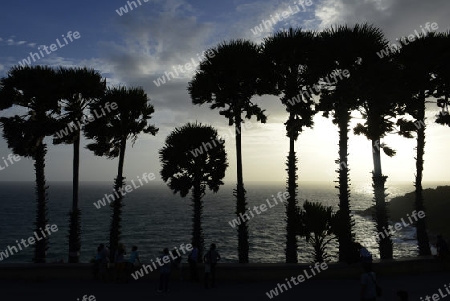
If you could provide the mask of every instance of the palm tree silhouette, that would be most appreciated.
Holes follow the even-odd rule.
[[[313,62],[312,55],[315,50],[315,33],[298,29],[293,30],[291,27],[288,31],[283,31],[275,33],[274,35],[264,39],[263,46],[263,52],[265,57],[271,62],[272,66],[268,73],[276,95],[282,93],[281,101],[289,113],[289,118],[285,124],[290,143],[289,144],[289,153],[287,157],[287,169],[288,173],[287,188],[289,195],[286,205],[286,263],[297,263],[296,215],[298,214],[297,189],[297,159],[295,151],[295,142],[304,127],[313,127],[313,117],[316,112],[314,103],[311,95],[300,94],[318,80],[315,78],[308,77],[312,73],[310,69]]]
[[[71,123],[75,124],[71,128],[71,132],[61,137],[55,135],[53,139],[54,144],[73,144],[73,190],[72,209],[69,214],[70,218],[69,225],[69,254],[68,263],[79,263],[79,254],[81,246],[81,238],[80,211],[78,206],[79,200],[78,194],[79,188],[79,165],[81,129],[77,124],[83,123],[83,119],[86,118],[85,111],[93,100],[99,98],[103,95],[106,88],[106,83],[99,72],[92,69],[82,68],[70,68],[60,67],[56,73],[61,79],[63,113],[61,120],[61,125],[64,129]]]
[[[222,180],[225,175],[225,171],[228,166],[226,153],[223,140],[219,139],[217,132],[213,127],[205,125],[189,123],[179,128],[175,128],[166,139],[164,146],[159,152],[162,168],[160,173],[163,179],[174,193],[180,193],[181,197],[185,197],[191,190],[193,213],[192,244],[198,247],[199,253],[198,258],[203,258],[204,244],[203,232],[201,223],[203,208],[203,203],[202,199],[205,194],[206,187],[216,193],[223,184]]]
[[[310,202],[306,200],[303,206],[303,210],[299,211],[298,218],[299,223],[297,227],[299,235],[305,237],[306,241],[312,245],[313,249],[314,262],[323,262],[329,259],[331,257],[327,252],[327,245],[336,238],[332,232],[335,215],[331,206],[325,206],[317,202]]]
[[[46,66],[18,67],[10,68],[7,78],[1,78],[0,91],[0,110],[4,110],[16,105],[28,111],[23,115],[16,115],[12,117],[4,117],[0,118],[3,129],[3,136],[6,140],[9,147],[16,155],[33,158],[36,177],[36,192],[37,202],[35,232],[40,234],[40,229],[44,229],[48,222],[47,213],[47,188],[45,174],[45,156],[48,149],[43,139],[54,134],[58,124],[56,118],[60,110],[59,103],[59,82],[55,72],[52,68]],[[44,263],[46,259],[46,252],[48,248],[48,237],[41,237],[41,240],[37,240],[34,246],[34,256],[33,261],[37,263]]]
[[[209,102],[211,109],[220,109],[219,114],[228,119],[229,126],[235,125],[236,141],[237,173],[237,186],[234,194],[237,200],[236,209],[236,215],[244,214],[247,209],[246,194],[243,181],[241,141],[241,126],[244,121],[241,114],[245,114],[245,118],[249,119],[255,115],[258,121],[265,123],[266,119],[264,111],[250,100],[255,95],[261,95],[266,93],[267,87],[261,79],[263,72],[271,69],[266,67],[261,55],[259,46],[252,42],[244,40],[233,40],[219,44],[216,48],[209,49],[210,56],[200,63],[199,69],[189,84],[188,88],[193,104],[201,105]],[[248,225],[246,219],[238,227],[238,245],[239,263],[248,263],[249,243]]]
[[[351,261],[353,256],[354,234],[354,221],[351,214],[350,197],[350,185],[348,155],[349,125],[351,118],[351,112],[359,107],[359,98],[357,94],[357,70],[361,67],[361,63],[369,58],[386,45],[383,34],[380,29],[368,24],[357,24],[352,27],[345,25],[333,27],[325,30],[320,34],[321,54],[323,65],[319,68],[324,77],[329,77],[333,74],[343,74],[347,69],[351,77],[347,78],[340,76],[334,83],[322,82],[321,98],[319,107],[325,117],[329,117],[332,112],[333,122],[339,129],[339,146],[337,163],[339,167],[336,171],[338,176],[339,204],[339,210],[336,214],[339,227],[337,234],[339,245],[339,261]]]
[[[406,45],[401,50],[395,57],[402,66],[405,85],[405,89],[408,94],[406,105],[406,112],[416,120],[413,122],[401,119],[398,123],[403,131],[415,132],[417,144],[416,149],[416,170],[414,186],[415,186],[415,210],[425,212],[422,183],[424,160],[426,120],[425,113],[426,108],[427,98],[433,95],[433,91],[442,91],[437,80],[433,74],[438,74],[438,70],[442,68],[442,55],[446,55],[441,46],[441,39],[431,32],[426,36],[422,36]],[[419,256],[431,255],[429,240],[426,228],[426,217],[420,219],[415,223],[418,243]],[[443,89],[448,84],[443,81]],[[439,92],[433,96],[440,97]]]
[[[87,148],[92,151],[98,156],[105,156],[110,159],[119,157],[117,176],[114,181],[115,200],[112,204],[113,210],[111,218],[110,235],[110,251],[111,261],[114,261],[115,252],[119,242],[121,233],[121,215],[123,204],[122,202],[123,196],[120,189],[125,185],[125,178],[123,174],[124,163],[127,139],[131,139],[133,145],[141,132],[156,135],[159,129],[148,123],[154,113],[154,109],[143,89],[139,87],[127,88],[123,87],[108,88],[104,96],[94,101],[90,108],[91,115],[98,114],[98,112],[105,112],[104,116],[96,119],[92,122],[85,125],[85,133],[86,137],[96,142],[87,145]],[[108,111],[104,109],[115,102],[117,109]]]
[[[381,165],[381,149],[389,157],[394,156],[396,152],[381,141],[387,134],[394,132],[396,123],[397,116],[404,114],[404,106],[401,101],[406,97],[403,89],[399,89],[401,86],[401,80],[400,66],[391,58],[381,58],[373,56],[373,60],[367,60],[358,71],[357,78],[361,83],[357,86],[362,88],[357,92],[361,99],[360,112],[365,119],[364,124],[358,123],[353,132],[358,135],[364,135],[371,141],[373,161],[374,168],[372,174],[373,185],[375,201],[375,214],[376,228],[378,233],[384,233],[388,227],[388,214],[386,204],[385,184],[387,176],[383,175]],[[392,259],[393,253],[393,248],[391,234],[390,233],[379,236],[380,259]],[[405,135],[401,131],[400,134]]]

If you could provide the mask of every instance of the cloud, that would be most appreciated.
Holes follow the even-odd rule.
[[[12,46],[20,46],[27,43],[26,41],[22,40],[17,42],[13,39],[14,37],[13,35],[12,37],[6,40],[7,45]],[[2,41],[4,40],[0,38],[0,41]]]
[[[161,5],[159,14],[149,13],[144,9],[134,11],[120,18],[115,25],[118,35],[116,41],[103,41],[98,44],[103,58],[104,65],[108,65],[112,75],[116,78],[116,82],[127,85],[142,86],[152,97],[156,106],[162,110],[167,109],[182,113],[191,106],[190,99],[186,91],[187,85],[193,73],[179,73],[179,76],[158,87],[152,82],[158,78],[170,72],[174,73],[173,67],[189,63],[193,59],[198,62],[202,52],[211,46],[210,41],[213,37],[214,28],[210,23],[198,21],[195,10],[185,2],[180,0],[175,0],[156,4]]]
[[[437,22],[441,31],[449,28],[450,23],[445,12],[450,10],[450,2],[443,0],[438,0],[431,2],[427,2],[416,0],[369,0],[365,1],[353,0],[324,0],[316,4],[315,16],[319,24],[318,27],[321,29],[338,24],[345,24],[352,25],[359,23],[368,22],[383,29],[388,39],[393,40],[398,37],[410,34],[427,22]]]
[[[231,30],[230,38],[239,38],[243,33],[243,28],[251,34],[250,25],[254,25],[253,20],[248,21],[246,17],[252,9],[257,11],[256,15],[266,16],[275,9],[281,9],[287,6],[285,1],[262,6],[258,3],[237,6],[238,17],[234,25],[230,26],[227,13],[214,25],[208,22],[200,21],[198,15],[201,14],[181,0],[164,2],[160,13],[156,14],[148,13],[143,7],[118,19],[115,29],[118,33],[117,40],[100,42],[101,55],[104,59],[104,65],[110,66],[111,71],[117,82],[127,85],[142,86],[151,97],[157,111],[169,110],[176,117],[173,121],[190,120],[195,121],[195,116],[201,116],[217,123],[217,112],[210,114],[208,106],[193,106],[187,90],[188,83],[195,72],[179,72],[177,77],[174,70],[177,66],[193,62],[198,63],[204,50],[215,46],[221,39],[225,40],[224,30]],[[154,81],[170,72],[177,78],[166,79],[166,83],[156,87]],[[260,17],[254,17],[255,22]],[[227,124],[224,118],[222,123]],[[279,111],[283,111],[282,106]]]
[[[37,44],[36,43],[32,43],[28,42],[25,40],[16,41],[14,40],[15,36],[11,36],[8,40],[7,38],[6,40],[0,37],[0,42],[4,42],[9,46],[20,46],[24,45],[26,46],[33,47]]]

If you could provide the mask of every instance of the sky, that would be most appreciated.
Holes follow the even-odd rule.
[[[450,23],[448,17],[450,2],[446,0],[310,0],[302,2],[289,0],[249,1],[244,0],[222,1],[148,0],[130,1],[117,0],[103,1],[70,0],[66,1],[41,1],[18,0],[1,2],[0,37],[0,76],[5,76],[10,68],[28,59],[32,65],[67,66],[85,66],[100,71],[110,86],[119,85],[143,87],[156,110],[151,121],[160,129],[156,136],[141,134],[133,146],[129,142],[125,160],[124,174],[129,180],[146,173],[154,173],[159,182],[160,164],[158,154],[168,134],[176,127],[195,121],[214,126],[225,140],[229,164],[224,183],[236,183],[235,144],[231,128],[225,118],[206,106],[193,106],[186,87],[196,70],[178,69],[178,76],[174,71],[174,66],[199,63],[205,50],[232,39],[247,39],[260,43],[263,38],[280,29],[294,27],[318,31],[334,25],[368,22],[381,28],[390,42],[419,30],[428,22],[438,24],[438,31],[448,31]],[[247,122],[242,132],[244,182],[257,181],[283,182],[286,178],[285,164],[289,144],[283,124],[288,116],[277,96],[262,96],[253,98],[266,112],[269,120],[264,125],[253,119]],[[338,130],[330,121],[318,114],[313,129],[306,129],[296,142],[299,174],[299,181],[332,181],[336,178]],[[450,144],[444,140],[450,133],[450,128],[435,124],[434,117],[439,111],[435,104],[429,104],[427,112],[424,181],[447,181],[450,177],[450,169],[443,167],[442,161],[450,149]],[[398,154],[392,158],[382,155],[383,173],[389,177],[387,181],[400,181],[413,182],[415,170],[415,139],[405,139],[392,134],[382,140],[396,150]],[[351,181],[371,182],[372,156],[370,142],[365,138],[351,134],[349,142],[349,164]],[[95,156],[85,148],[86,140],[82,140],[80,181],[112,181],[117,173],[117,161]],[[70,181],[72,177],[72,147],[65,145],[54,146],[47,140],[49,147],[46,159],[46,178],[50,181]],[[0,137],[0,181],[31,181],[35,179],[32,159],[21,158],[16,162],[4,162],[11,153],[4,139]],[[355,111],[352,126],[362,121]],[[0,112],[0,116],[7,116],[9,112]]]

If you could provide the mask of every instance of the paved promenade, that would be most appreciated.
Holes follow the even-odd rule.
[[[90,301],[95,300],[103,301],[178,300],[190,300],[197,301],[204,300],[213,301],[270,300],[266,293],[277,286],[277,281],[261,281],[255,282],[250,279],[237,281],[220,281],[220,271],[218,271],[218,282],[216,288],[206,289],[201,284],[175,280],[171,281],[171,290],[167,295],[156,292],[157,284],[155,280],[131,281],[127,284],[103,283],[91,280],[49,280],[41,282],[21,280],[0,280],[0,289],[2,296],[2,300],[15,300],[77,301],[77,297],[81,301],[84,295],[93,296]],[[312,300],[316,301],[339,300],[359,300],[359,279],[316,279],[312,278],[289,289],[273,299],[278,300]],[[450,288],[450,272],[429,272],[420,274],[407,275],[385,276],[379,278],[379,283],[383,288],[384,296],[378,300],[396,300],[395,293],[398,289],[407,290],[410,294],[410,300],[418,300],[434,294],[439,294],[439,288],[445,294],[445,285]],[[436,300],[450,301],[450,296],[444,296]],[[280,279],[280,283],[284,283],[284,279]]]

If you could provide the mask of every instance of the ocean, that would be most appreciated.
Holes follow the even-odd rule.
[[[192,210],[190,196],[183,198],[175,194],[163,183],[149,182],[125,195],[122,219],[122,241],[130,252],[132,244],[138,246],[141,260],[147,262],[160,255],[163,248],[171,248],[190,243],[192,235]],[[0,251],[17,245],[15,241],[33,236],[36,206],[34,190],[34,182],[0,182]],[[202,223],[205,239],[205,248],[215,242],[224,262],[237,262],[237,230],[231,227],[229,223],[235,216],[235,199],[231,193],[235,185],[223,185],[217,194],[208,191],[204,197],[204,209]],[[97,210],[93,203],[112,191],[112,182],[80,182],[80,200],[82,235],[81,262],[87,262],[94,257],[99,243],[109,244],[109,233],[111,209],[108,205]],[[254,263],[280,263],[285,261],[284,251],[285,243],[285,207],[281,203],[255,216],[249,222],[250,243],[249,260]],[[47,263],[62,260],[67,263],[68,243],[68,213],[71,207],[72,182],[49,182],[48,223],[57,225],[59,230],[51,235],[47,258]],[[371,183],[351,183],[351,206],[356,224],[355,231],[357,241],[376,236],[372,217],[360,214],[374,203]],[[337,209],[338,198],[334,183],[324,182],[300,182],[299,187],[299,203],[303,204],[304,200],[317,201]],[[286,191],[284,183],[249,183],[245,184],[248,204],[252,207],[265,203],[278,193]],[[394,234],[394,258],[417,256],[417,251],[414,227],[409,226]],[[24,263],[33,261],[33,245],[0,261],[0,263]],[[388,200],[414,190],[412,183],[388,183],[387,186],[389,195]],[[303,239],[299,238],[299,262],[312,262],[311,247]],[[375,258],[379,257],[376,242],[366,245]],[[332,257],[332,261],[336,261],[337,244],[333,243],[328,250]],[[442,183],[424,183],[424,188],[434,188]]]

